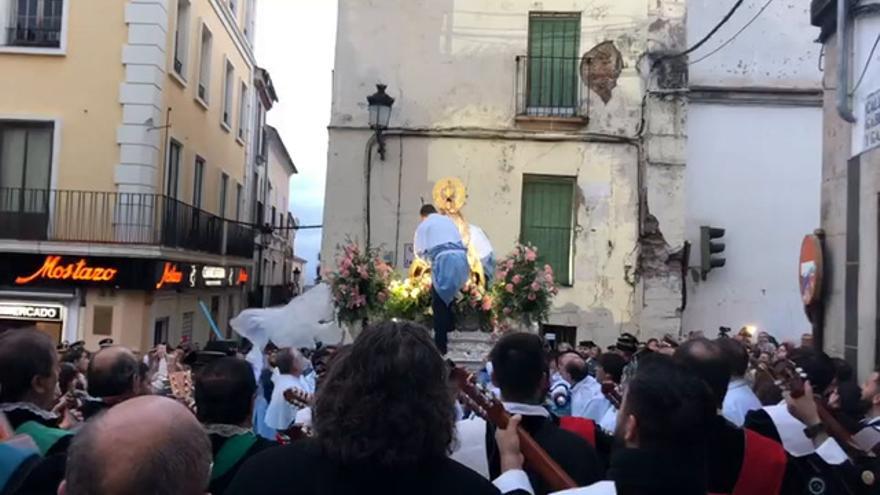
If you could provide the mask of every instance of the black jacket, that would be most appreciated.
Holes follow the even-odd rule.
[[[488,480],[451,459],[444,457],[427,462],[422,465],[396,469],[384,468],[370,465],[350,466],[341,465],[325,455],[315,440],[303,440],[290,445],[264,451],[253,457],[243,465],[226,491],[227,495],[250,495],[258,493],[262,495],[365,495],[375,494],[390,495],[446,495],[457,494],[480,495],[498,495],[499,491]]]
[[[603,479],[604,470],[595,449],[584,439],[573,433],[562,429],[558,425],[559,419],[554,416],[548,418],[540,416],[522,416],[521,425],[579,486],[587,486]],[[495,429],[487,424],[486,445],[490,477],[495,480],[500,474],[500,458],[495,437]],[[540,477],[526,467],[525,470],[537,495],[543,495],[551,492]]]
[[[614,482],[618,495],[707,495],[706,478],[706,464],[701,445],[684,451],[617,448],[612,455],[608,478]]]
[[[221,476],[211,481],[209,490],[212,495],[223,495],[234,478],[240,469],[250,458],[263,451],[278,446],[276,442],[269,441],[264,438],[257,436],[257,440],[245,453],[240,460]],[[214,434],[209,435],[212,446],[212,454],[215,458],[218,453],[229,438]]]

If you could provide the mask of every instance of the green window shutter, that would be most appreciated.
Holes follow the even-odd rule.
[[[535,109],[573,109],[577,103],[578,68],[580,21],[580,14],[532,14],[529,23],[529,44],[528,107]]]
[[[521,229],[521,241],[525,244],[531,244],[538,248],[539,262],[551,265],[555,273],[556,282],[563,285],[571,285],[571,253],[573,226],[575,179],[565,177],[551,177],[525,176],[523,186]]]

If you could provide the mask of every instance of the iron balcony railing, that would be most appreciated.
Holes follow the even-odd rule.
[[[565,118],[586,118],[589,114],[589,100],[588,96],[589,66],[579,58],[567,57],[544,57],[521,55],[516,57],[516,111],[518,116],[552,117]]]
[[[251,258],[254,250],[253,231],[249,226],[225,219],[164,195],[141,193],[8,188],[0,188],[0,238],[23,240],[152,245],[217,254]]]
[[[56,48],[60,47],[60,37],[61,29],[60,20],[56,23],[50,22],[50,27],[41,27],[43,28],[21,26],[11,27],[7,28],[7,33],[5,45],[11,46],[51,48]]]

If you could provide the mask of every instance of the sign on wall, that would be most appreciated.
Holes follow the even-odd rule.
[[[62,321],[62,307],[54,305],[0,303],[0,319],[34,320],[45,321]]]
[[[803,305],[808,306],[820,300],[824,270],[823,254],[822,243],[818,236],[810,234],[804,237],[801,248],[799,267],[799,284]]]

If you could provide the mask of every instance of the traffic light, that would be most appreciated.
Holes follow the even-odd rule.
[[[725,234],[725,229],[706,226],[701,226],[701,238],[700,242],[701,248],[701,274],[702,280],[706,280],[708,274],[711,270],[725,266],[726,262],[726,258],[715,256],[724,252],[726,245],[722,242],[713,242],[714,240],[722,238]]]

